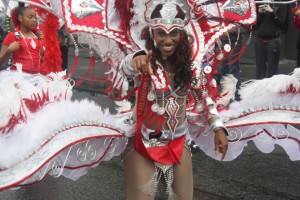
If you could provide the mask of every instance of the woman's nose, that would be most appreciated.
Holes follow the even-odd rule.
[[[172,36],[168,34],[166,36],[165,34],[164,42],[167,43],[171,43],[173,40]]]

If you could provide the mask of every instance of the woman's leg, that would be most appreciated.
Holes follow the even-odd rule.
[[[181,161],[180,159],[180,164],[174,165],[174,177],[173,188],[175,193],[180,200],[192,200],[193,198],[193,182],[192,163],[191,154],[190,150],[186,149],[189,147],[184,147],[182,154]]]
[[[131,148],[130,148],[124,152],[124,158],[123,162],[125,177],[127,200],[154,200],[154,196],[148,195],[142,192],[139,188],[139,187],[144,185],[150,181],[153,176],[155,171],[153,162],[152,162],[148,159],[145,158]]]

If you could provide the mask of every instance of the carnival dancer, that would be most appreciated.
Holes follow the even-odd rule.
[[[192,56],[189,37],[184,29],[188,18],[178,4],[167,2],[163,4],[158,4],[150,14],[149,23],[144,29],[142,33],[142,37],[146,43],[146,50],[135,53],[127,56],[121,65],[123,73],[129,77],[136,76],[135,84],[139,86],[133,117],[137,124],[137,129],[134,137],[129,140],[128,147],[123,154],[123,160],[126,184],[127,199],[154,199],[158,183],[162,177],[166,183],[166,188],[170,199],[193,199],[193,186],[191,153],[189,147],[186,143],[187,128],[188,124],[186,110],[187,102],[194,100],[196,102],[194,111],[201,114],[207,111],[206,119],[211,126],[211,129],[215,131],[215,149],[216,153],[221,152],[224,159],[228,143],[226,136],[226,129],[216,113],[211,100],[206,92],[205,88],[197,87],[197,83],[201,81],[193,76],[191,56]]]
[[[219,117],[214,104],[216,100],[216,84],[212,77],[215,72],[217,64],[230,55],[230,49],[220,46],[219,51],[214,54],[207,53],[221,35],[242,24],[252,24],[256,21],[255,5],[254,1],[242,1],[238,4],[231,1],[216,2],[212,1],[204,2],[193,0],[149,0],[145,1],[135,0],[127,0],[124,7],[124,0],[112,1],[62,1],[48,1],[58,11],[57,16],[63,16],[69,32],[74,32],[97,52],[103,62],[109,66],[108,78],[103,81],[110,81],[109,87],[106,91],[113,100],[127,100],[132,94],[136,94],[136,106],[132,114],[130,104],[124,111],[112,116],[107,112],[103,113],[101,107],[84,103],[64,102],[71,107],[48,103],[40,109],[40,115],[32,114],[36,120],[29,119],[21,130],[28,128],[28,123],[33,124],[38,136],[45,135],[22,155],[10,162],[1,162],[11,160],[12,155],[1,154],[0,167],[0,190],[26,185],[40,180],[47,174],[53,171],[52,162],[59,164],[53,168],[59,170],[58,176],[62,174],[75,181],[91,168],[122,153],[125,172],[127,199],[154,199],[158,184],[163,178],[170,199],[193,199],[193,185],[191,159],[186,140],[191,139],[208,155],[216,159],[228,161],[237,157],[242,151],[246,142],[252,139],[262,147],[278,144],[286,148],[285,142],[299,137],[298,131],[293,138],[284,138],[280,144],[281,133],[271,135],[267,129],[261,130],[261,124],[269,125],[275,121],[279,123],[281,128],[285,128],[285,124],[290,124],[299,108],[297,98],[291,106],[282,106],[276,102],[288,84],[294,92],[293,86],[298,89],[298,73],[291,77],[293,85],[288,82],[274,93],[266,87],[265,80],[260,81],[259,87],[241,88],[242,101],[235,107],[230,107],[228,111],[224,110],[219,115],[229,129],[228,138],[231,140],[227,149],[226,129]],[[56,127],[41,126],[37,130],[36,125],[43,116],[44,121],[55,121]],[[265,144],[258,139],[263,130],[274,140]],[[128,85],[126,81],[129,76],[135,80],[135,88],[127,94]],[[294,158],[300,160],[297,151],[299,141],[295,143],[289,152],[296,152]],[[274,89],[274,83],[282,85],[282,81],[271,81],[270,88]],[[273,94],[274,110],[267,97]],[[62,113],[67,113],[61,121],[56,117]],[[9,132],[9,137],[15,136],[19,140],[19,135]],[[130,115],[134,116],[135,125],[131,123]],[[252,91],[263,92],[263,95],[258,95]],[[124,114],[126,119],[117,118]],[[263,104],[259,104],[258,100],[264,100]],[[254,130],[246,128],[253,125]],[[50,114],[56,111],[50,120]],[[205,62],[211,65],[202,66]],[[129,126],[123,124],[130,121]],[[116,88],[121,91],[116,94]],[[235,132],[238,137],[233,138]],[[117,99],[115,94],[122,98]],[[288,99],[283,102],[292,102]],[[300,118],[298,113],[297,124]],[[243,104],[245,100],[251,101]],[[29,168],[28,161],[32,163]],[[88,69],[93,69],[91,64]]]

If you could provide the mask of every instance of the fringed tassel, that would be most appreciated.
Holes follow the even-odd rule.
[[[155,197],[157,190],[160,179],[161,174],[158,173],[156,169],[151,179],[145,184],[139,187],[139,191],[140,190],[145,194],[149,195],[153,197]]]
[[[236,55],[237,57],[228,63],[229,65],[233,64],[239,60],[244,53],[245,53],[249,46],[252,38],[252,31],[250,31],[250,34],[248,39],[246,43],[241,49],[240,51],[235,54],[231,55],[235,57]]]
[[[94,73],[95,62],[95,58],[92,54],[90,57],[90,62],[88,68],[82,77],[80,77],[80,79],[76,81],[75,86],[78,86],[82,84],[85,80],[89,80],[90,83],[91,81],[92,83],[91,79],[88,79],[88,77],[90,73],[91,70],[92,74]]]
[[[123,90],[123,84],[127,81],[125,77],[119,73],[118,68],[115,69],[117,70],[111,70],[110,74],[108,78],[111,82],[110,86],[105,89],[105,91],[109,96],[112,100],[117,101],[121,101],[128,98],[134,94],[139,88],[140,87],[136,87],[132,89],[129,93],[125,94]],[[115,97],[115,89],[119,89],[117,97]],[[109,77],[113,76],[112,77],[112,78]],[[127,92],[127,89],[126,90]]]
[[[73,76],[78,67],[79,59],[79,50],[77,42],[75,40],[73,35],[71,34],[69,34],[70,37],[74,45],[75,51],[75,55],[73,65],[71,67],[69,74],[70,77],[74,77]]]
[[[88,83],[97,82],[106,82],[110,80],[110,78],[109,76],[105,78],[100,78],[95,76],[96,72],[95,63],[96,65],[96,59],[92,50],[91,48],[90,53],[90,60],[88,68],[84,75],[77,81],[77,84],[80,85],[84,80],[88,80],[90,82]],[[102,74],[106,74],[105,73],[107,69],[107,65],[111,65],[111,60],[107,59],[105,62],[104,69]]]
[[[73,76],[78,67],[79,57],[77,54],[74,58],[74,60],[73,65],[72,65],[70,70],[69,75],[71,78]]]
[[[163,176],[166,184],[166,193],[168,196],[168,200],[179,200],[178,196],[175,193],[172,187],[173,182],[174,178],[174,169],[173,165],[163,165],[158,163],[154,163],[155,167],[155,171],[151,179],[145,184],[139,187],[140,190],[144,193],[154,197],[157,191],[158,185]]]
[[[137,108],[137,117],[138,119],[144,115],[142,114],[144,114],[147,102],[147,97],[150,86],[150,76],[148,75],[142,75],[141,86],[141,87],[138,93]]]
[[[90,76],[89,77],[89,82],[91,83],[96,81],[95,74],[95,62],[96,64],[95,60],[96,60],[94,55],[91,55],[90,58],[90,64],[89,62],[88,70],[92,71],[91,72]]]
[[[237,56],[238,57],[234,57],[236,58],[234,59],[229,62],[228,61],[228,65],[231,65],[238,61],[245,52],[247,49],[249,45],[247,41],[247,44],[242,47],[240,51],[236,54],[231,55],[233,56]]]
[[[96,74],[95,71],[96,58],[93,55],[90,59],[90,63],[89,67],[91,70],[91,74],[89,78],[89,81],[92,82],[109,82],[107,81],[111,80],[110,75],[109,75],[105,78],[96,77],[95,74]],[[108,70],[109,72],[109,68],[112,64],[112,61],[109,59],[107,59],[104,63],[102,73],[99,74],[102,75],[107,73]]]
[[[116,101],[122,101],[127,99],[133,95],[133,94],[140,88],[136,87],[134,88],[126,95],[121,97],[119,96],[117,97],[113,96],[113,92],[107,92],[110,91],[110,88],[106,88],[105,91],[107,93],[111,100]]]

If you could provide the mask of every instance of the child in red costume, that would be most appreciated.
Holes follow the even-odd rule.
[[[12,18],[15,25],[15,32],[12,32],[7,35],[3,42],[3,46],[0,55],[0,64],[2,65],[6,64],[11,54],[13,59],[12,62],[11,69],[14,70],[19,66],[22,67],[23,72],[32,73],[37,73],[46,74],[46,70],[41,67],[42,57],[44,49],[41,39],[43,35],[40,31],[35,31],[37,24],[37,17],[35,9],[31,7],[22,7],[20,6],[12,11]]]

